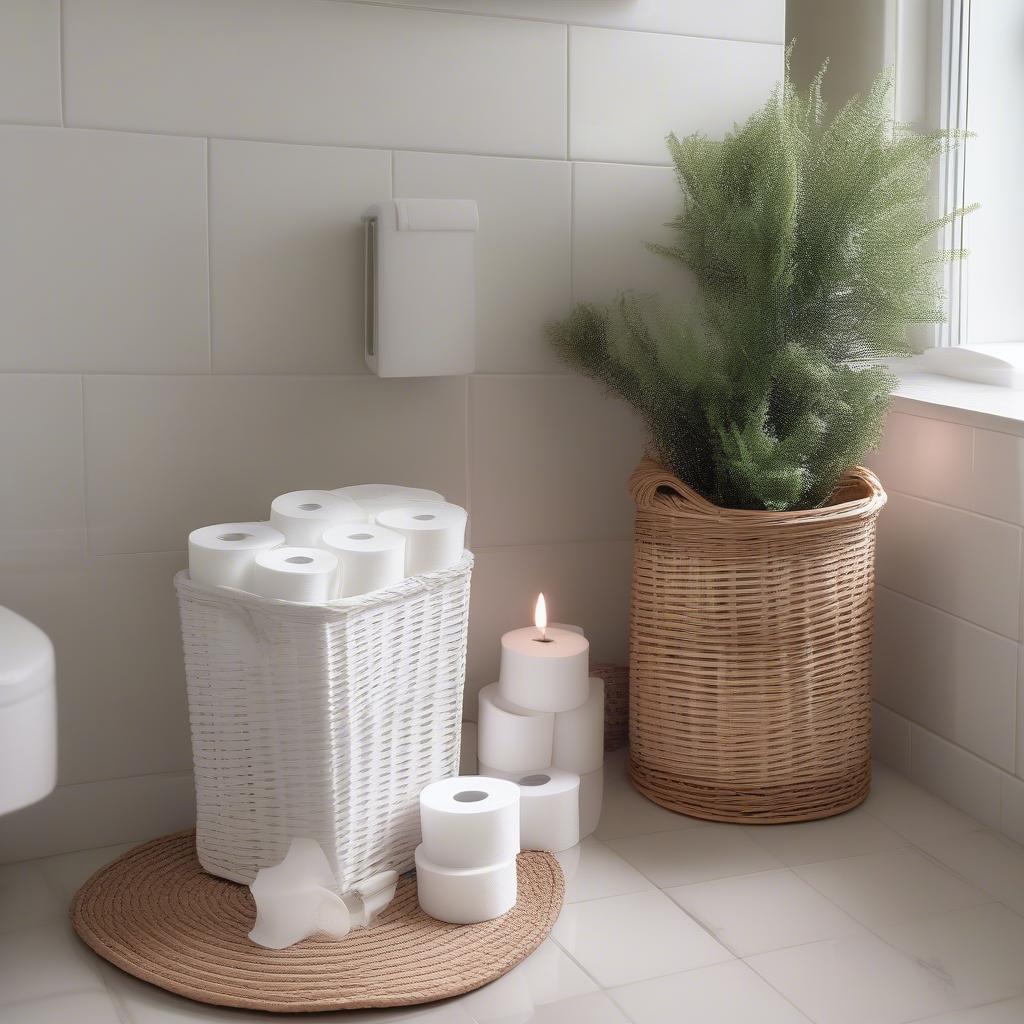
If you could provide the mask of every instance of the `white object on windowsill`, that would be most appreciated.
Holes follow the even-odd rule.
[[[1024,344],[1015,342],[935,348],[929,349],[905,365],[907,370],[940,375],[978,383],[1013,389],[1024,389]]]
[[[251,941],[266,948],[283,949],[320,932],[336,939],[344,938],[352,928],[367,927],[394,896],[399,876],[393,871],[382,872],[360,882],[342,898],[333,890],[336,880],[328,860],[320,846],[311,838],[294,839],[285,858],[277,865],[260,870],[250,887],[257,909],[256,923],[248,935]]]

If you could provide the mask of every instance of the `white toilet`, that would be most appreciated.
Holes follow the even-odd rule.
[[[46,634],[35,625],[9,609],[0,606],[0,815],[36,802],[50,793],[55,786],[57,769],[55,669],[53,646]]]

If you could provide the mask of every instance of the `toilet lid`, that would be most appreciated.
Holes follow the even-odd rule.
[[[52,643],[44,632],[28,620],[10,609],[0,606],[0,707],[23,700],[53,685],[54,673],[54,656]]]

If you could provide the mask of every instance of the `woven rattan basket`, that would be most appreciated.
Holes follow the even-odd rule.
[[[876,478],[862,467],[846,475],[827,506],[807,511],[773,512],[722,509],[708,502],[648,457],[631,477],[630,489],[636,505],[635,550],[631,618],[630,709],[630,774],[635,786],[658,804],[689,815],[721,821],[776,823],[822,818],[843,812],[865,799],[870,783],[870,694],[876,519],[887,498]]]
[[[468,551],[456,567],[407,579],[390,588],[326,605],[298,605],[231,590],[197,585],[181,572],[176,579],[181,614],[197,798],[197,855],[203,868],[214,875],[249,884],[259,868],[280,862],[294,837],[313,837],[328,855],[342,891],[380,869],[411,869],[419,834],[418,794],[431,781],[458,774],[472,556]]]

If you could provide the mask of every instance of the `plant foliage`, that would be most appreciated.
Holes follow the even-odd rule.
[[[764,107],[720,142],[698,135],[667,140],[683,195],[673,246],[649,246],[683,265],[696,281],[696,297],[688,304],[625,292],[607,307],[585,302],[548,330],[553,344],[565,359],[633,404],[647,421],[655,453],[671,471],[711,501],[723,507],[776,510],[813,507],[826,501],[843,474],[877,444],[895,378],[879,359],[912,354],[906,340],[907,324],[943,320],[939,264],[964,253],[935,252],[934,235],[963,209],[941,219],[929,215],[929,167],[954,141],[949,133],[918,134],[892,123],[888,101],[890,77],[883,73],[865,99],[855,99],[828,119],[821,97],[822,69],[805,97],[792,86],[788,73]],[[693,289],[681,273],[681,295]]]

